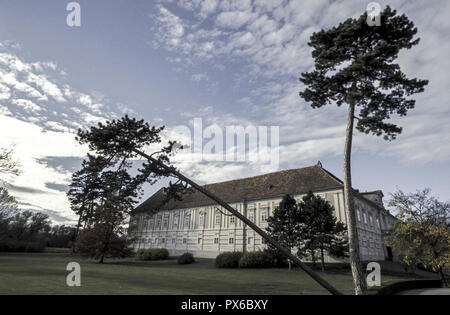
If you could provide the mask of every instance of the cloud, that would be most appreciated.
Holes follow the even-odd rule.
[[[241,28],[243,26],[248,23],[256,17],[256,14],[246,11],[229,11],[227,12],[221,12],[217,17],[216,22],[218,26],[226,28],[237,29]]]
[[[334,155],[342,151],[342,136],[345,132],[346,114],[345,107],[340,108],[331,106],[320,109],[313,109],[297,95],[304,87],[297,81],[301,73],[312,68],[311,48],[307,44],[312,33],[323,28],[329,28],[350,17],[356,17],[366,10],[366,4],[347,0],[341,1],[318,0],[305,2],[273,0],[269,1],[222,1],[208,16],[208,22],[199,22],[187,15],[170,13],[170,20],[184,26],[183,31],[175,34],[165,33],[163,38],[156,36],[159,49],[167,49],[173,53],[171,59],[191,70],[191,79],[200,78],[197,68],[202,67],[201,77],[212,77],[216,71],[227,71],[233,73],[235,101],[242,109],[219,109],[213,105],[210,111],[202,114],[206,121],[223,123],[222,117],[228,117],[227,122],[245,122],[280,126],[281,159],[286,163],[296,155],[315,160],[325,155]],[[403,118],[393,117],[392,121],[404,127],[399,140],[388,143],[374,136],[355,133],[355,153],[359,150],[382,156],[390,156],[405,162],[418,164],[450,160],[449,144],[450,108],[448,104],[450,92],[448,88],[450,68],[450,35],[446,30],[450,25],[447,14],[450,10],[450,2],[441,0],[431,5],[418,1],[397,0],[393,1],[379,1],[382,7],[388,4],[409,16],[418,27],[421,44],[400,54],[399,63],[408,76],[429,79],[430,83],[423,94],[413,96],[417,100],[416,108]],[[200,10],[200,1],[188,9],[198,17]],[[230,89],[229,81],[219,82],[220,87]],[[171,12],[167,8],[161,15]],[[216,64],[220,64],[222,69],[217,69]],[[186,7],[178,3],[182,10]],[[160,5],[159,10],[165,7]]]
[[[125,112],[137,112],[123,104],[114,104],[97,92],[85,93],[73,89],[60,74],[64,72],[52,61],[26,61],[20,57],[20,46],[4,42],[0,42],[0,135],[0,147],[14,147],[15,157],[20,162],[22,173],[10,182],[10,189],[24,209],[38,210],[43,209],[54,219],[64,219],[65,223],[76,219],[70,208],[65,192],[67,186],[70,182],[72,172],[79,167],[88,150],[74,141],[77,128],[84,128],[105,120],[119,117]]]

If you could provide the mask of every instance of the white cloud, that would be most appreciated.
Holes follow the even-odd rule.
[[[29,100],[23,99],[15,99],[11,101],[13,102],[12,103],[18,106],[23,108],[27,111],[36,112],[42,111],[42,108],[36,105],[36,104]]]
[[[12,192],[19,202],[27,204],[44,209],[52,210],[69,219],[75,219],[74,214],[70,210],[69,204],[64,192],[46,187],[46,183],[67,184],[70,182],[71,176],[69,172],[48,167],[43,164],[38,162],[38,159],[44,158],[49,156],[58,157],[84,157],[87,151],[86,148],[77,144],[73,133],[65,132],[46,131],[42,128],[32,123],[21,121],[15,118],[0,115],[0,133],[6,136],[0,137],[0,147],[9,147],[14,146],[14,156],[20,163],[22,173],[11,182],[14,186],[21,187],[28,187],[40,193],[29,193],[18,190]]]
[[[54,62],[28,62],[19,57],[9,44],[0,43],[0,135],[0,147],[9,147],[14,146],[15,155],[21,164],[22,174],[11,182],[12,193],[16,196],[22,208],[27,209],[44,210],[51,214],[53,218],[61,220],[74,218],[64,191],[50,188],[51,184],[62,185],[69,184],[72,174],[62,168],[50,167],[39,161],[49,157],[64,158],[81,158],[86,155],[87,149],[79,145],[75,140],[75,131],[79,128],[85,128],[94,124],[119,117],[123,111],[132,112],[125,104],[105,104],[108,100],[99,93],[93,92],[88,94],[77,91],[67,84],[61,84],[59,78],[62,71]]]
[[[216,22],[220,27],[235,29],[241,28],[243,26],[248,23],[256,17],[256,14],[246,11],[227,11],[229,12],[224,12],[220,13],[217,17]]]

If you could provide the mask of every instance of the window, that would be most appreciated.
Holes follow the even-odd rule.
[[[372,215],[369,215],[369,222],[372,227],[373,224],[373,220]]]
[[[217,224],[217,225],[221,223],[221,214],[217,213],[215,217],[215,224]]]
[[[190,221],[190,214],[186,214],[185,217],[184,227],[188,227],[189,229]]]
[[[219,244],[219,238],[217,237],[215,238],[214,239],[214,244]]]
[[[267,215],[268,211],[266,210],[262,210],[261,215],[261,220],[262,222],[266,222],[267,220]]]
[[[176,239],[174,237],[172,240],[172,244],[175,244],[176,243]]]
[[[360,222],[361,221],[360,210],[357,210],[357,220]]]
[[[157,218],[156,224],[156,228],[159,229],[161,226],[161,218],[159,215]]]
[[[165,240],[167,239],[163,238],[161,240],[162,245],[163,244],[165,244]]]
[[[200,213],[199,220],[199,225],[202,226],[204,225],[204,219],[205,215],[202,213],[201,215]]]
[[[252,244],[252,237],[248,237],[248,244]]]
[[[379,219],[377,217],[376,222],[377,227],[381,229],[381,227]]]
[[[198,244],[201,244],[202,242],[202,238],[198,238]]]
[[[178,226],[179,215],[177,214],[176,214],[173,219],[173,226],[176,227]]]
[[[367,224],[367,218],[366,213],[363,213],[364,224]]]
[[[158,238],[155,238],[155,244],[159,243],[158,242]]]
[[[183,238],[183,244],[186,244],[187,243],[187,239],[185,238]]]
[[[254,222],[254,210],[250,210],[252,211],[249,211],[248,218],[251,222]]]
[[[266,244],[267,243],[265,239],[263,237],[261,241],[262,244]]]
[[[229,239],[229,244],[234,244],[234,238],[232,237],[230,238]]]
[[[230,223],[233,224],[235,223],[235,218],[236,217],[232,216],[230,218]]]

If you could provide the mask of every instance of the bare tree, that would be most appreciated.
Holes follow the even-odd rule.
[[[0,174],[6,174],[19,175],[20,173],[20,165],[18,161],[14,160],[13,156],[14,152],[12,148],[7,149],[3,148],[0,148]]]

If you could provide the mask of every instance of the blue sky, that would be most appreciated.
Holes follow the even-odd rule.
[[[169,132],[166,136],[173,139],[170,129],[178,125],[190,126],[194,117],[201,117],[205,125],[216,123],[220,128],[230,125],[280,126],[280,170],[311,165],[320,160],[325,168],[342,178],[343,145],[346,113],[344,108],[327,107],[313,110],[297,94],[303,88],[298,80],[301,72],[310,70],[312,65],[311,52],[307,42],[312,32],[332,26],[349,17],[361,15],[370,1],[289,1],[285,0],[247,1],[183,0],[163,1],[78,1],[81,7],[81,27],[67,27],[66,21],[68,1],[54,0],[29,1],[15,0],[0,0],[0,147],[15,146],[16,156],[22,164],[23,172],[18,178],[10,179],[10,190],[17,198],[22,209],[46,211],[57,222],[69,222],[74,219],[64,193],[72,172],[77,169],[87,150],[74,141],[74,130],[107,119],[116,118],[126,113],[146,120],[155,125],[166,124]],[[431,80],[425,92],[417,96],[416,108],[407,117],[394,120],[404,127],[404,133],[393,142],[356,133],[353,157],[353,181],[355,187],[364,190],[382,189],[386,195],[398,188],[408,191],[428,187],[443,200],[450,200],[450,89],[450,53],[449,26],[450,4],[447,0],[417,1],[378,1],[383,6],[388,3],[400,12],[408,15],[418,26],[421,44],[400,55],[400,64],[408,75]],[[175,161],[182,171],[203,183],[261,174],[261,169],[253,163],[189,163],[180,155]],[[155,187],[147,187],[146,196],[150,195]]]

